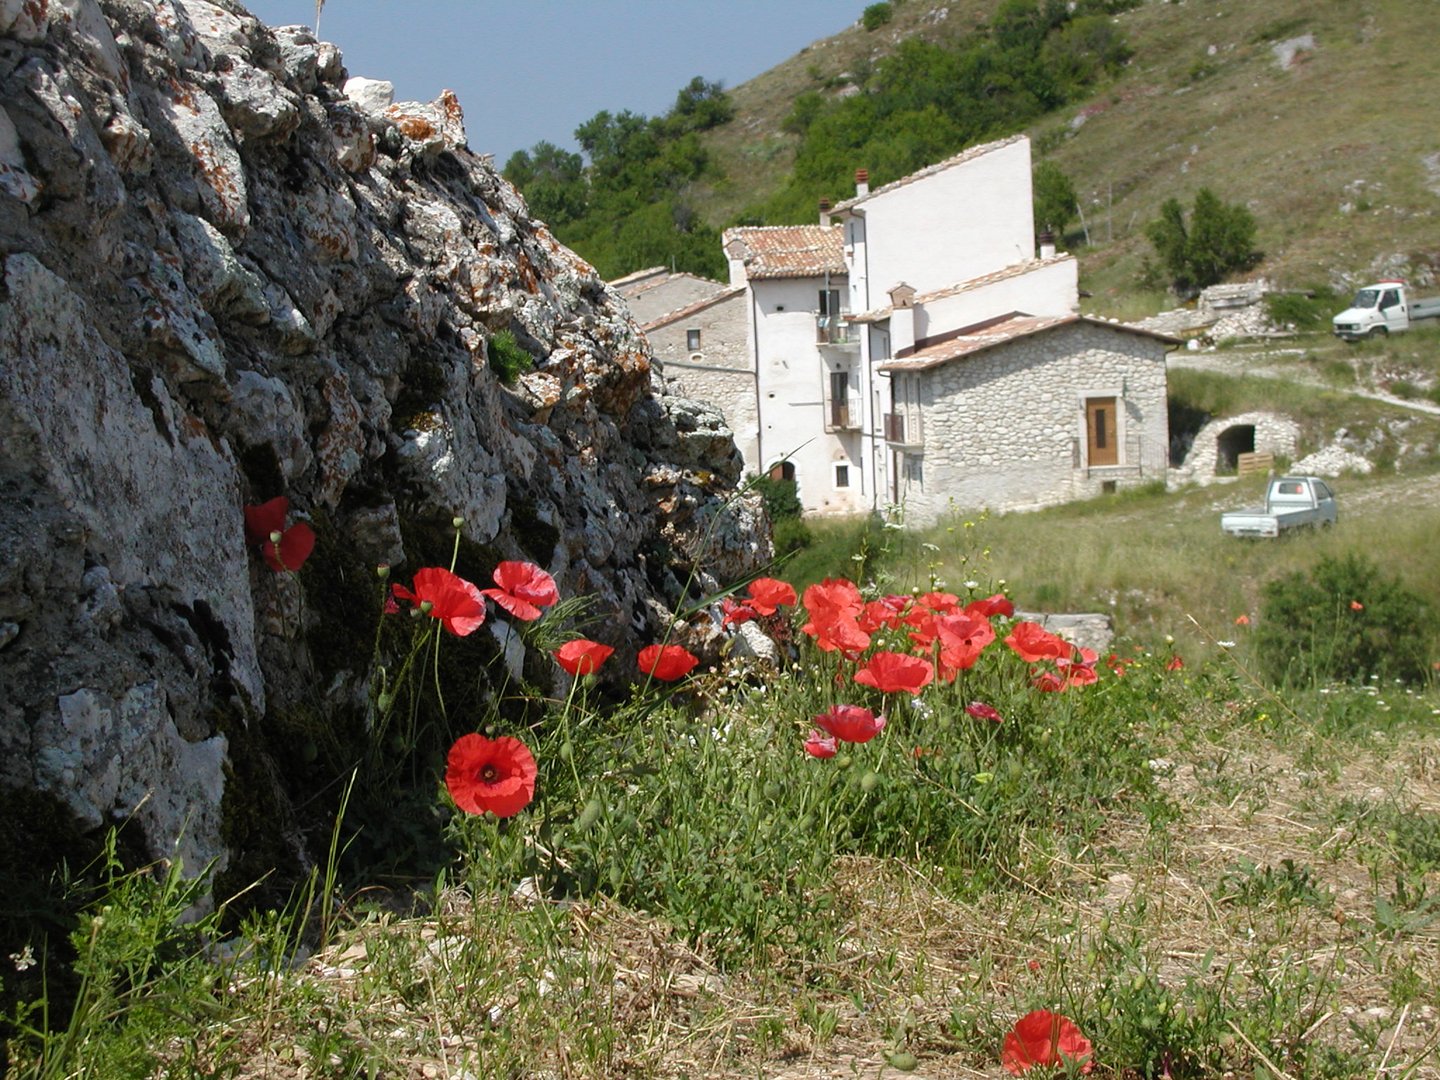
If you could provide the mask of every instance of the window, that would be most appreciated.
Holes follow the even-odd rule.
[[[687,337],[687,350],[693,353],[701,350],[701,331],[698,329],[688,329],[686,333]]]
[[[849,464],[837,464],[834,466],[835,474],[835,488],[848,488],[850,485]]]
[[[820,316],[833,316],[840,314],[840,297],[838,288],[819,291],[818,309]]]
[[[1379,307],[1382,311],[1398,305],[1400,303],[1398,290],[1386,290],[1383,294]]]

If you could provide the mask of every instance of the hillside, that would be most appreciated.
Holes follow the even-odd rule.
[[[1116,18],[1135,54],[1123,73],[1082,105],[1053,114],[1030,128],[1038,159],[1052,159],[1072,180],[1082,199],[1087,229],[1073,228],[1066,243],[1081,254],[1083,281],[1101,310],[1124,307],[1150,250],[1142,229],[1171,195],[1188,204],[1198,187],[1209,186],[1226,201],[1244,202],[1256,216],[1265,260],[1254,272],[1285,286],[1340,285],[1381,272],[1406,272],[1424,283],[1440,262],[1435,216],[1440,204],[1440,137],[1422,104],[1440,98],[1440,71],[1432,59],[1437,30],[1416,25],[1412,6],[1392,0],[1357,5],[1339,2],[1186,0],[1178,3],[1151,2]],[[695,189],[693,202],[708,222],[720,227],[779,187],[789,168],[797,140],[780,128],[794,98],[807,90],[853,94],[855,80],[909,34],[942,41],[971,31],[1000,5],[993,1],[934,5],[909,0],[895,5],[893,22],[873,32],[854,24],[732,91],[736,117],[703,138],[726,178]]]

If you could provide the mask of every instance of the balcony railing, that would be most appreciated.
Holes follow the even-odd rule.
[[[848,313],[841,312],[838,316],[818,315],[816,319],[816,343],[821,345],[858,346],[859,342],[858,334],[854,325],[851,321]]]
[[[838,431],[853,430],[859,428],[859,408],[846,400],[833,399],[827,402],[826,421],[826,431]]]
[[[922,444],[922,432],[918,417],[913,424],[907,426],[906,413],[884,413],[884,437],[887,443],[902,446],[918,446]]]

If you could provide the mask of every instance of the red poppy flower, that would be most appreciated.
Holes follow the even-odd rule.
[[[600,665],[615,651],[612,647],[586,639],[574,639],[555,650],[553,654],[562,668],[573,676],[587,675],[595,673]]]
[[[805,751],[812,756],[818,758],[827,758],[834,757],[838,750],[837,741],[834,736],[829,736],[819,730],[812,730],[809,737],[804,744]]]
[[[934,669],[929,661],[918,657],[892,652],[880,651],[872,655],[865,666],[856,671],[854,678],[857,683],[873,687],[884,693],[900,692],[915,694],[934,679]]]
[[[917,604],[925,606],[937,614],[947,614],[952,612],[957,608],[959,600],[958,596],[945,592],[932,591],[922,595],[916,600]]]
[[[532,753],[519,739],[507,736],[492,740],[478,734],[460,736],[448,753],[445,783],[457,806],[466,813],[477,814],[489,812],[499,817],[509,817],[519,812],[533,800],[537,768]]]
[[[979,615],[989,618],[997,616],[1006,617],[1014,616],[1014,604],[1000,592],[987,598],[973,601],[966,605],[965,610],[966,614]]]
[[[681,646],[673,645],[650,645],[640,651],[637,658],[639,668],[642,673],[667,682],[678,680],[686,675],[699,663],[698,659]]]
[[[864,607],[858,588],[846,579],[828,579],[820,584],[811,586],[805,590],[803,601],[811,620],[801,628],[804,632],[815,637],[818,647],[825,651],[839,651],[849,654],[858,654],[870,646],[870,635],[860,628],[858,619]]]
[[[1119,657],[1116,653],[1112,652],[1106,658],[1105,663],[1117,677],[1124,677],[1126,669],[1132,661],[1126,658]]]
[[[834,737],[843,741],[855,743],[864,743],[875,737],[886,725],[885,716],[876,716],[871,710],[852,705],[835,705],[827,712],[814,717],[816,724]]]
[[[722,621],[722,626],[738,625],[751,621],[759,613],[746,602],[737,602],[728,596],[721,599]]]
[[[1081,1064],[1080,1071],[1087,1074],[1093,1069],[1093,1047],[1070,1018],[1043,1010],[1036,1010],[1019,1019],[1005,1038],[1001,1055],[1002,1066],[1013,1075],[1019,1075],[1037,1066],[1048,1068],[1064,1067],[1068,1064]]]
[[[1235,625],[1242,626],[1249,626],[1251,621],[1248,614],[1241,614],[1234,619]]]
[[[272,533],[283,531],[289,508],[288,497],[280,496],[261,504],[255,505],[248,505],[243,508],[247,543],[259,545],[269,540]]]
[[[1352,611],[1360,611],[1364,610],[1364,604],[1358,600],[1352,600],[1349,606]]]
[[[1184,668],[1184,662],[1180,656],[1177,654],[1172,656],[1165,666],[1166,671],[1177,671]]]
[[[965,710],[968,715],[975,718],[999,723],[1004,721],[1002,715],[991,705],[979,701],[968,704]]]
[[[558,590],[553,577],[532,563],[517,561],[504,561],[498,565],[492,577],[498,587],[483,590],[483,594],[490,597],[513,616],[523,621],[534,621],[541,616],[541,607],[552,605],[558,601]]]
[[[282,531],[278,545],[268,538],[261,546],[261,554],[271,569],[280,572],[293,572],[299,570],[312,553],[316,543],[316,536],[311,526],[304,522],[299,522]]]
[[[896,629],[900,624],[899,611],[904,609],[898,609],[886,599],[880,599],[865,604],[857,620],[858,625],[863,633],[872,634],[881,628]]]
[[[1038,691],[1055,693],[1063,692],[1067,685],[1065,679],[1054,671],[1035,669],[1032,673],[1032,684]]]
[[[1034,622],[1023,621],[1014,625],[1011,634],[1003,640],[1024,661],[1033,663],[1039,660],[1068,658],[1072,652],[1071,645]]]
[[[444,568],[426,567],[415,572],[412,591],[397,583],[392,585],[393,596],[408,600],[417,606],[428,603],[430,616],[441,620],[445,629],[456,636],[467,636],[484,623],[485,608],[482,593],[475,585]]]
[[[281,495],[262,504],[243,507],[247,543],[259,545],[262,557],[271,569],[278,572],[293,572],[299,570],[312,553],[316,542],[316,536],[311,526],[303,521],[286,528],[285,523],[289,508],[288,498]]]
[[[796,603],[797,596],[794,588],[786,582],[771,578],[758,578],[749,585],[750,600],[747,605],[756,613],[763,616],[773,615],[780,606],[790,606]]]
[[[966,670],[973,666],[983,651],[995,638],[994,630],[986,617],[977,614],[973,615],[967,612],[943,616],[936,620],[936,634],[940,643],[940,662],[947,669]]]

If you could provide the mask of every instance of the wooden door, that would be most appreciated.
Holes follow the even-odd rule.
[[[1087,413],[1087,462],[1090,467],[1119,464],[1117,437],[1116,398],[1089,398],[1086,403]]]

